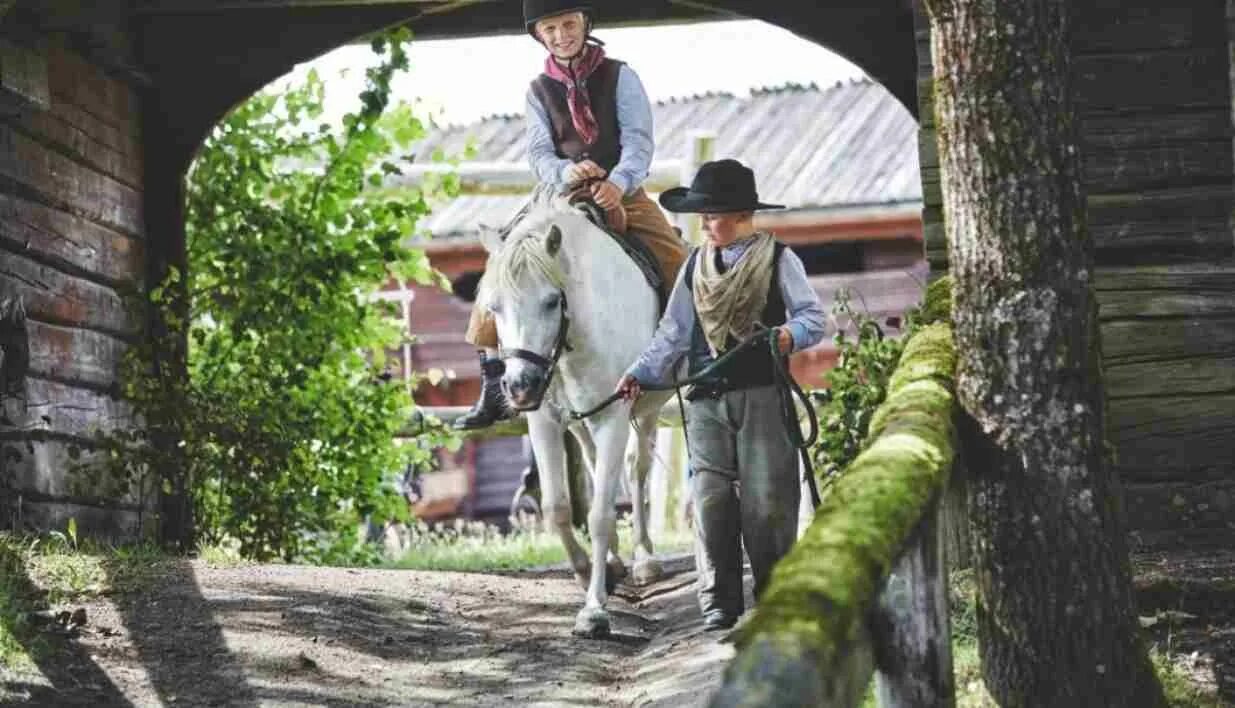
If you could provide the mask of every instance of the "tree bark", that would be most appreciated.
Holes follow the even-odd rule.
[[[1125,539],[1115,485],[1104,450],[1105,418],[1093,277],[1093,248],[1087,230],[1076,119],[1071,96],[1067,0],[924,0],[931,19],[937,125],[949,253],[954,283],[954,318],[958,359],[958,398],[970,417],[962,441],[970,471],[970,510],[979,598],[978,619],[983,671],[989,691],[1002,707],[1162,706],[1166,703],[1135,623]]]

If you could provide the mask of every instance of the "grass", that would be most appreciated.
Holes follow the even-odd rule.
[[[239,543],[231,542],[210,544],[203,544],[198,547],[198,556],[209,568],[234,568],[253,564],[254,562],[242,556],[239,549]]]
[[[461,522],[450,526],[431,528],[423,524],[413,526],[409,535],[407,551],[399,558],[386,564],[385,567],[401,569],[476,572],[528,569],[565,563],[568,559],[558,535],[530,526],[516,526],[511,532],[503,533],[493,526],[475,522],[467,523]],[[691,548],[693,537],[688,529],[669,533],[653,540],[657,553],[680,551]],[[624,518],[618,525],[620,544],[624,557],[630,556],[631,526]]]
[[[1179,658],[1168,652],[1159,651],[1156,647],[1149,653],[1167,697],[1168,703],[1173,708],[1219,708],[1223,705],[1215,695],[1195,683],[1179,663]]]
[[[9,536],[0,536],[0,669],[19,670],[31,668],[34,664],[33,654],[41,653],[43,649],[29,621],[28,613],[34,609],[37,601],[33,594],[26,571],[25,550]]]
[[[77,543],[76,535],[54,534],[43,537],[34,537],[0,533],[0,668],[18,671],[31,668],[49,650],[32,615],[62,605],[108,595],[132,592],[155,581],[168,558],[157,548],[147,545],[116,547],[90,542]]]

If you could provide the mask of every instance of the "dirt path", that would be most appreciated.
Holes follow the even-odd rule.
[[[703,705],[733,649],[700,629],[693,593],[693,563],[686,557],[669,561],[670,577],[648,588],[620,587],[611,605],[614,635],[605,641],[574,639],[569,633],[583,593],[563,570],[498,575],[271,566],[213,569],[194,561],[174,566],[165,579],[139,596],[85,605],[89,622],[75,639],[56,639],[56,649],[36,677],[3,677],[11,699],[6,705],[175,706],[675,706]]]

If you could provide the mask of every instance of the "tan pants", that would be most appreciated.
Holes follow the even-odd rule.
[[[658,205],[649,197],[644,189],[640,188],[623,200],[627,221],[627,233],[636,236],[645,243],[657,261],[663,273],[667,288],[671,288],[688,253],[687,245],[669,223]],[[473,306],[467,332],[465,336],[466,341],[480,348],[498,348],[496,325],[491,314],[478,303]]]

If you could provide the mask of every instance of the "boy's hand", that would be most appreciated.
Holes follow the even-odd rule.
[[[582,182],[587,179],[601,179],[607,176],[607,172],[595,162],[591,160],[584,160],[566,167],[565,176],[568,185],[573,185]]]
[[[624,195],[620,187],[619,187],[611,181],[606,180],[592,184],[591,191],[593,198],[600,207],[606,210],[611,210],[620,205]]]
[[[632,401],[638,398],[641,394],[641,387],[639,381],[627,373],[619,382],[614,392],[618,393],[623,400]]]
[[[794,344],[792,335],[787,327],[776,327],[776,333],[778,350],[783,355],[789,354],[793,349]]]

